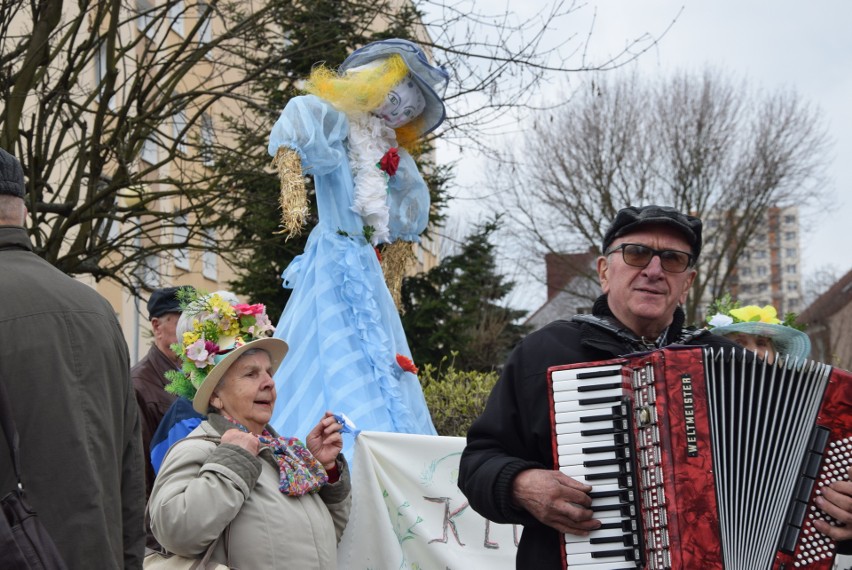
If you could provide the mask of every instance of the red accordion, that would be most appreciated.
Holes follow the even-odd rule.
[[[593,487],[592,507],[603,526],[584,538],[565,534],[563,557],[567,569],[614,570],[632,568],[655,569],[831,569],[836,545],[812,526],[816,518],[839,524],[813,505],[821,487],[848,477],[847,471],[852,464],[852,373],[814,362],[779,361],[770,365],[742,350],[715,351],[699,347],[672,347],[645,354],[600,362],[553,367],[548,370],[553,431],[554,468]]]

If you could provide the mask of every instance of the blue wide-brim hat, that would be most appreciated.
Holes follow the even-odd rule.
[[[792,359],[804,360],[809,357],[811,349],[811,342],[806,333],[789,326],[760,322],[742,322],[711,328],[710,332],[717,335],[727,335],[735,333],[741,333],[769,338],[773,343],[778,353],[785,355]]]
[[[443,67],[438,67],[430,64],[424,51],[416,44],[410,41],[402,39],[389,39],[370,43],[356,50],[346,58],[339,68],[339,72],[343,72],[395,54],[402,57],[411,75],[423,93],[426,104],[421,114],[423,127],[419,135],[423,136],[433,131],[444,121],[446,114],[443,99],[449,80],[449,75]]]

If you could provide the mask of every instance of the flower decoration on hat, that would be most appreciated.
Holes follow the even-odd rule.
[[[804,327],[796,322],[797,314],[790,312],[785,314],[784,320],[779,319],[776,308],[768,304],[762,307],[757,305],[739,306],[739,302],[732,299],[729,293],[714,301],[708,308],[708,326],[712,328],[723,327],[739,323],[761,323],[786,326],[802,331]]]
[[[192,400],[196,392],[211,371],[225,355],[237,348],[252,341],[270,336],[274,329],[263,304],[231,304],[218,293],[201,295],[193,291],[180,295],[184,318],[189,320],[189,330],[185,330],[177,343],[170,345],[182,362],[181,370],[167,371],[164,376],[170,381],[165,389],[169,392]]]

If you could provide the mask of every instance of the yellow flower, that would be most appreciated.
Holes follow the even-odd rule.
[[[183,333],[183,339],[182,339],[184,346],[188,346],[192,344],[202,337],[196,332],[188,331]]]
[[[213,294],[209,301],[211,311],[217,313],[221,317],[227,317],[232,318],[236,317],[236,312],[234,308],[218,294]]]
[[[777,311],[773,306],[767,305],[762,308],[754,305],[731,310],[730,315],[744,322],[760,322],[772,324],[780,324],[781,322],[777,317]]]

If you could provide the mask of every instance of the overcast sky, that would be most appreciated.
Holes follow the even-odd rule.
[[[664,75],[675,69],[700,70],[708,65],[733,72],[751,85],[769,90],[793,88],[806,101],[817,105],[821,110],[834,145],[827,172],[837,207],[822,213],[813,227],[802,227],[801,251],[805,278],[816,270],[831,265],[839,278],[852,268],[852,0],[759,0],[715,0],[684,2],[665,0],[601,0],[587,2],[583,8],[563,22],[562,26],[577,23],[571,34],[586,29],[593,15],[597,16],[589,52],[592,57],[614,54],[628,42],[645,34],[660,35],[676,17],[676,22],[655,47],[641,56],[636,64],[643,73]],[[529,14],[549,3],[543,0],[508,0],[509,10]],[[542,287],[539,299],[531,304],[535,307],[545,300]],[[565,34],[565,30],[555,30],[554,41]],[[456,216],[463,217],[459,210],[466,208],[453,209]],[[452,157],[452,151],[446,151],[446,157]]]

